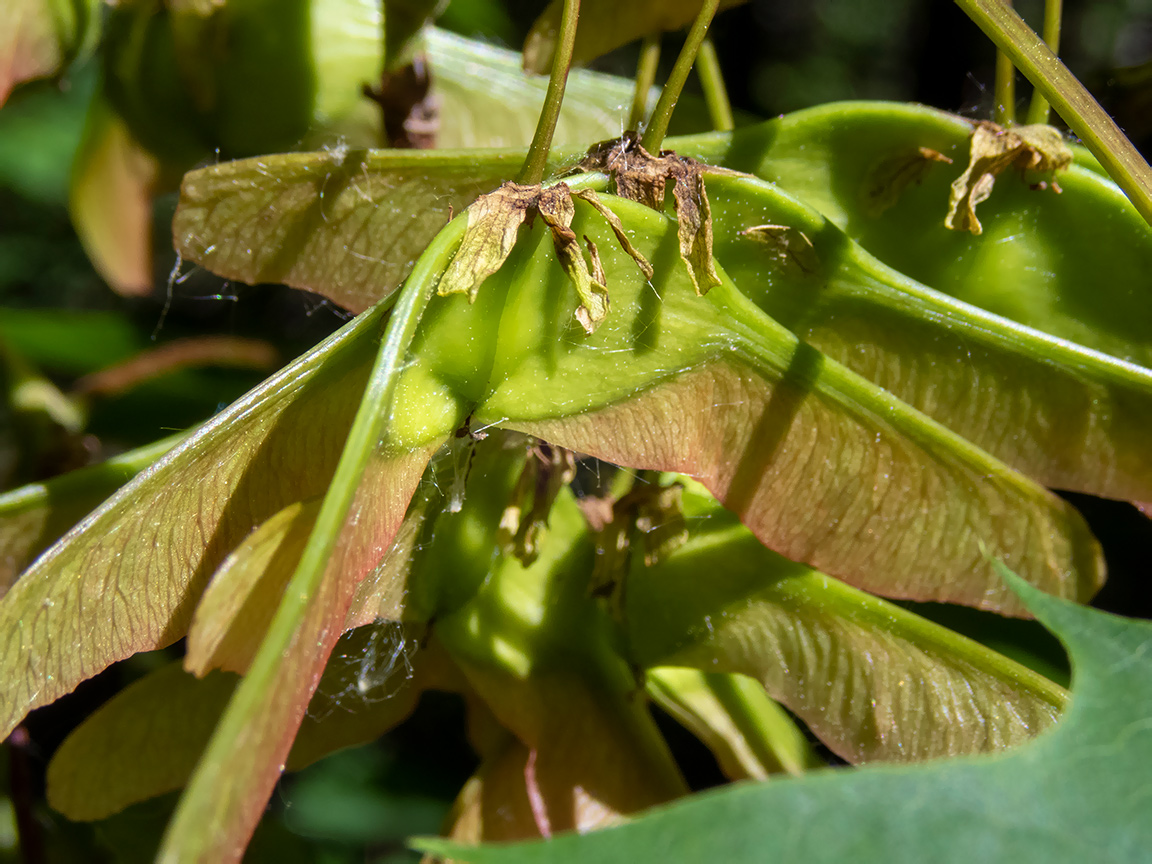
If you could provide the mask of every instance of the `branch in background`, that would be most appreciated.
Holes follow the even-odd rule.
[[[86,375],[75,382],[72,391],[79,394],[109,396],[127,391],[142,383],[166,374],[188,368],[214,366],[267,371],[275,368],[280,362],[279,353],[272,344],[264,340],[222,336],[207,336],[176,340],[143,352],[117,365]]]
[[[638,131],[646,116],[649,93],[655,81],[661,50],[661,33],[652,33],[645,36],[641,47],[635,80],[635,87],[633,101],[627,126],[627,130]]]
[[[713,128],[718,131],[731,131],[734,127],[734,121],[730,104],[716,50],[712,40],[706,37],[700,47],[696,67],[700,79]]]
[[[719,4],[719,0],[704,0],[703,6],[694,22],[679,56],[657,102],[651,122],[643,138],[643,144],[650,153],[657,154],[667,131],[671,116],[695,59]]]

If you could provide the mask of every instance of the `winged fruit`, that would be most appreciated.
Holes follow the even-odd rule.
[[[1059,596],[1087,601],[1104,580],[1100,549],[1075,509],[1039,484],[1066,477],[1146,501],[1147,455],[1133,442],[1150,392],[1147,370],[1018,326],[915,282],[870,256],[832,220],[756,178],[638,149],[627,154],[637,178],[607,159],[561,181],[494,190],[432,236],[398,291],[349,264],[353,243],[384,207],[402,213],[396,166],[408,158],[404,184],[442,190],[472,157],[331,154],[210,167],[190,176],[179,234],[193,258],[246,248],[246,265],[309,273],[310,287],[371,305],[346,327],[191,434],[37,559],[0,602],[0,672],[6,728],[116,660],[188,637],[187,674],[167,670],[110,703],[75,734],[100,738],[143,702],[212,705],[193,723],[137,727],[141,748],[173,754],[163,771],[131,773],[115,795],[120,805],[187,784],[161,849],[160,861],[238,861],[283,768],[377,733],[405,716],[409,701],[333,732],[305,727],[310,703],[348,669],[345,655],[374,621],[416,643],[411,690],[439,687],[464,694],[482,767],[462,792],[449,830],[457,839],[504,839],[609,823],[687,789],[640,696],[648,691],[696,724],[733,776],[807,768],[812,756],[766,695],[782,701],[835,751],[854,761],[915,759],[1000,750],[1053,724],[1066,699],[1062,689],[1006,659],[878,598],[957,602],[1016,616],[1027,612],[988,560],[1005,559],[1027,580]],[[53,771],[53,801],[72,809],[93,776],[115,776],[99,750],[66,745]],[[1093,397],[1090,434],[1071,444],[1048,419],[1081,394]],[[569,484],[578,464],[625,466],[578,495]],[[274,190],[234,181],[256,171],[285,170]],[[256,197],[270,219],[226,221]],[[1007,416],[1024,426],[1022,444],[996,434]],[[155,747],[151,729],[176,729],[169,747]],[[514,160],[498,153],[485,164],[497,174]],[[898,213],[913,183],[883,212]],[[197,192],[219,180],[211,205]],[[289,192],[293,206],[266,206]],[[252,242],[260,230],[282,243]]]

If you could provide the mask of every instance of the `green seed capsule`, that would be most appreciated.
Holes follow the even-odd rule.
[[[802,111],[728,134],[713,134],[669,141],[679,152],[760,176],[813,207],[885,264],[930,287],[1014,321],[1144,366],[1152,366],[1152,315],[1147,314],[1147,274],[1152,271],[1152,232],[1116,185],[1098,173],[1093,163],[1080,168],[1085,150],[1075,147],[1076,163],[1057,177],[1062,194],[1038,186],[1053,179],[1051,174],[1005,172],[996,183],[990,197],[980,205],[981,236],[944,228],[952,183],[967,165],[972,122],[923,106],[876,103],[836,103]],[[951,164],[924,156],[923,150],[951,159]]]

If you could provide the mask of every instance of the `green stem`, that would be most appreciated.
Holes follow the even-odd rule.
[[[1045,42],[1054,54],[1058,55],[1061,30],[1063,0],[1046,0],[1043,28],[1043,37]],[[1049,104],[1038,88],[1034,88],[1026,120],[1030,124],[1047,124],[1049,120]]]
[[[1015,80],[1016,70],[1009,56],[1002,51],[998,51],[996,56],[995,79],[995,121],[1002,126],[1009,126],[1015,124]]]
[[[248,671],[239,684],[186,789],[165,834],[156,860],[161,864],[239,860],[229,856],[247,842],[271,786],[266,773],[234,770],[253,738],[267,741],[294,731],[281,725],[301,717],[287,717],[297,706],[286,709],[282,700],[292,697],[285,691],[284,664],[300,650],[300,639],[313,654],[331,647],[309,629],[315,626],[318,599],[329,562],[344,525],[369,458],[378,450],[392,414],[397,388],[417,326],[441,273],[458,246],[468,220],[463,214],[442,230],[418,261],[396,300],[367,386],[316,521],[280,603]],[[364,325],[376,328],[390,300],[361,316]]]
[[[705,38],[700,47],[697,59],[696,67],[701,83],[713,128],[718,131],[731,131],[734,127],[734,120],[715,46],[710,38]]]
[[[718,6],[719,0],[704,0],[701,10],[692,26],[681,52],[665,85],[655,108],[651,122],[643,137],[643,144],[651,153],[657,153],[667,132],[670,117],[693,65],[698,51]]]
[[[955,0],[958,4],[999,48],[1009,55],[1017,67],[1051,104],[1072,130],[1101,162],[1112,178],[1123,190],[1147,222],[1152,226],[1152,169],[1107,113],[1051,50],[1003,0]]]
[[[1016,93],[1015,88],[1016,70],[1010,57],[1002,50],[998,49],[996,56],[994,93],[995,97],[994,119],[1001,126],[1013,125],[1016,121],[1015,110]],[[1005,0],[1008,6],[1012,6],[1012,0]]]
[[[626,129],[637,131],[646,116],[649,94],[654,83],[660,57],[661,43],[660,34],[650,34],[643,39],[637,68],[633,101]]]
[[[532,142],[524,164],[517,179],[519,183],[528,185],[537,184],[542,181],[556,125],[562,105],[567,78],[571,64],[580,5],[580,0],[564,0],[559,38],[544,102]]]

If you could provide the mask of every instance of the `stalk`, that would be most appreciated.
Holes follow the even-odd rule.
[[[1098,159],[1148,223],[1152,226],[1152,169],[1107,113],[1051,50],[1003,0],[955,0],[959,6],[1012,61]]]
[[[645,118],[649,93],[655,81],[661,50],[660,34],[650,34],[643,39],[637,68],[633,101],[627,126],[628,130],[638,131]]]
[[[580,4],[580,0],[564,0],[559,38],[542,111],[526,159],[517,179],[518,184],[532,185],[541,183],[563,100],[568,74],[571,64]]]
[[[167,828],[156,860],[161,864],[238,861],[255,825],[272,784],[263,775],[238,775],[233,767],[241,743],[276,699],[288,697],[280,692],[282,665],[313,613],[329,561],[349,513],[362,476],[373,453],[377,451],[394,409],[395,395],[413,337],[439,276],[458,246],[468,220],[462,214],[432,241],[398,294],[370,378],[314,526],[281,601],[249,669],[241,681],[208,744]],[[282,734],[290,730],[269,728],[263,734]],[[321,641],[312,650],[326,650]],[[305,632],[305,638],[315,638],[315,634]],[[319,672],[310,684],[314,688]]]
[[[997,123],[1002,126],[1010,126],[1016,123],[1015,109],[1016,93],[1015,82],[1016,70],[1009,56],[999,49],[996,56],[994,93],[995,97],[995,107],[994,116]]]
[[[657,153],[667,132],[670,117],[679,97],[713,17],[718,7],[719,0],[705,0],[665,85],[653,113],[653,117],[643,138],[643,144],[649,152]]]
[[[715,47],[711,39],[706,37],[700,46],[696,65],[697,73],[700,79],[713,128],[718,131],[730,131],[735,127],[731,107]]]
[[[995,100],[994,117],[996,122],[1003,127],[1015,124],[1016,120],[1015,106],[1016,98],[1016,90],[1015,86],[1016,70],[1010,57],[1002,50],[998,48],[996,56],[994,96]],[[1011,8],[1013,0],[1005,0],[1006,4]]]
[[[1043,39],[1055,56],[1059,54],[1059,48],[1062,18],[1062,0],[1045,0],[1045,9],[1043,27]],[[1030,124],[1047,124],[1049,120],[1049,104],[1038,88],[1034,88],[1026,120]]]

